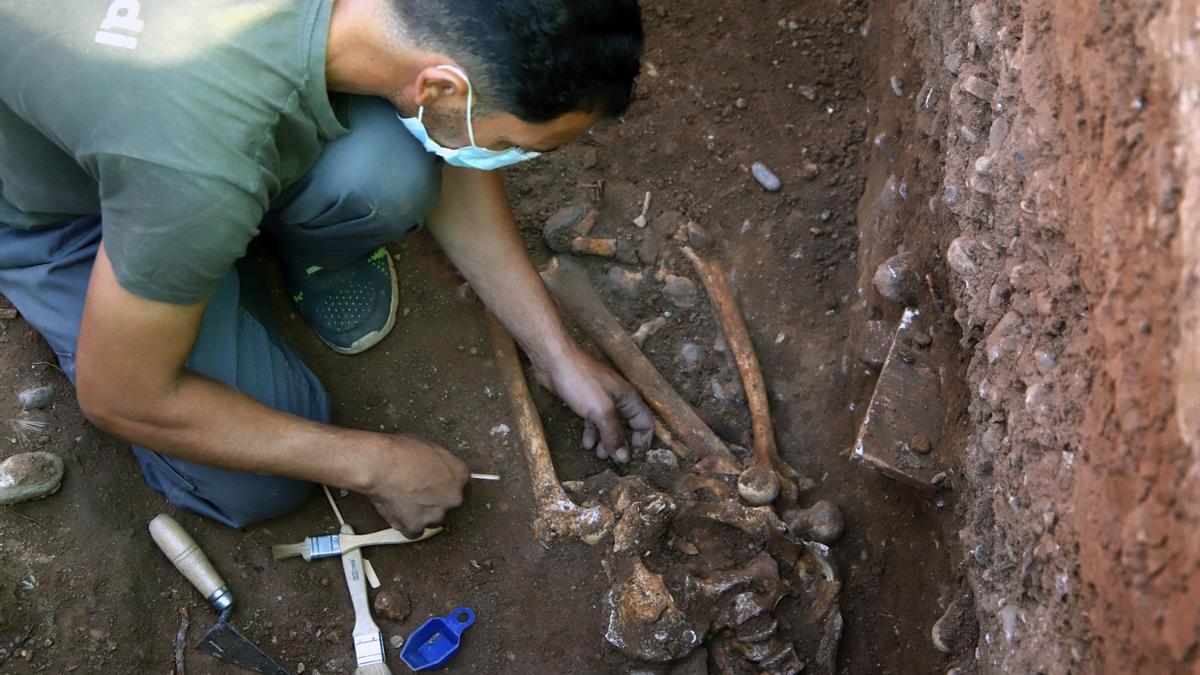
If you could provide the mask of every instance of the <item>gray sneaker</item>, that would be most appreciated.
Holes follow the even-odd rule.
[[[344,354],[358,354],[377,344],[387,336],[395,324],[399,294],[397,277],[392,259],[386,248],[380,248],[350,264],[335,269],[316,266],[305,267],[284,265],[288,289],[301,315],[323,341],[334,351]]]

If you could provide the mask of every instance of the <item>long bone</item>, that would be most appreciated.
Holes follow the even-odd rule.
[[[611,510],[603,505],[581,507],[572,502],[563,489],[556,475],[538,412],[531,397],[514,341],[507,331],[491,313],[487,311],[487,325],[496,355],[497,365],[511,400],[514,422],[524,450],[537,512],[533,527],[534,535],[545,547],[562,538],[578,538],[590,545],[597,544],[612,527],[613,517]]]
[[[743,384],[752,420],[754,443],[751,464],[739,477],[739,493],[749,503],[757,505],[769,504],[782,494],[785,504],[795,504],[798,500],[798,492],[794,482],[795,472],[779,455],[773,430],[765,384],[748,330],[727,283],[724,272],[717,262],[700,258],[690,247],[685,246],[681,249],[695,268],[708,292],[715,312],[720,320]]]
[[[700,418],[695,411],[658,372],[608,309],[588,279],[585,269],[577,262],[561,257],[555,257],[542,274],[543,280],[561,307],[574,318],[587,336],[596,343],[638,390],[670,430],[680,438],[677,447],[687,450],[687,458],[697,463],[700,470],[716,473],[739,474],[738,465],[724,444]]]

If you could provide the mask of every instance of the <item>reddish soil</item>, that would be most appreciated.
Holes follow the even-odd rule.
[[[696,279],[678,250],[680,228],[690,221],[728,271],[763,364],[780,448],[789,462],[819,485],[805,500],[830,499],[846,512],[847,534],[833,548],[843,580],[840,671],[849,673],[1189,671],[1197,668],[1200,397],[1200,221],[1200,166],[1184,149],[1200,143],[1197,3],[1186,0],[1150,4],[1025,1],[792,3],[678,2],[645,7],[649,44],[637,102],[626,117],[509,176],[510,192],[534,262],[548,261],[540,226],[558,207],[603,196],[599,232],[622,241],[621,262],[590,261],[593,278],[627,329],[669,311],[667,326],[645,344],[647,355],[717,432],[731,442],[749,446],[750,425],[738,379],[705,301],[681,310],[664,295],[657,271]],[[445,532],[426,543],[367,552],[386,585],[411,600],[412,614],[399,622],[380,621],[386,636],[406,635],[427,617],[470,605],[479,617],[449,672],[706,672],[703,654],[670,669],[629,662],[605,642],[601,551],[573,542],[547,551],[530,536],[533,507],[520,448],[497,427],[511,422],[478,309],[432,241],[421,235],[397,244],[403,315],[392,337],[366,355],[347,359],[327,351],[278,297],[278,319],[333,395],[337,423],[358,428],[425,433],[461,455],[474,470],[502,474],[501,483],[478,483]],[[87,425],[44,343],[20,319],[0,321],[0,420],[19,419],[16,391],[51,382],[59,389],[42,433],[5,432],[7,455],[35,446],[61,453],[68,470],[62,491],[47,500],[0,508],[0,668],[13,672],[169,672],[182,608],[191,614],[187,642],[193,645],[216,616],[154,548],[145,526],[165,501],[144,485],[128,447]],[[241,532],[175,512],[207,550],[239,599],[232,620],[292,672],[352,672],[351,613],[337,562],[272,561],[269,546],[336,529],[327,505],[316,497],[299,513]],[[848,454],[879,371],[869,355],[904,307],[882,297],[871,282],[878,264],[903,249],[929,277],[919,302],[933,329],[931,351],[945,414],[931,457],[948,473],[941,492],[921,494],[851,462]],[[577,449],[581,423],[548,394],[535,390],[561,478],[582,479],[611,467]],[[362,533],[383,526],[364,499],[340,498],[346,518]],[[784,188],[766,193],[749,174],[755,160],[774,169]],[[950,655],[935,650],[929,631],[953,600],[944,633]],[[186,663],[193,672],[234,672],[191,650]],[[644,275],[631,289],[612,284],[613,266]],[[645,230],[632,225],[647,191],[653,196]],[[698,365],[681,356],[686,343],[698,346]],[[257,252],[270,276],[276,274],[268,253]]]

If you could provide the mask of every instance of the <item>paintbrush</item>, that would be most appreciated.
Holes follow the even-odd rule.
[[[277,545],[272,546],[272,556],[277,560],[300,556],[306,561],[339,556],[367,546],[413,543],[427,539],[441,532],[443,528],[427,528],[419,537],[411,538],[394,529],[387,529],[366,535],[338,534],[307,537],[301,543]]]
[[[355,675],[392,675],[386,664],[382,635],[371,615],[367,594],[362,553],[356,549],[341,557],[344,571],[356,618],[353,633],[356,662]],[[341,528],[342,536],[347,538],[355,536],[352,526],[343,524]]]
[[[306,561],[339,556],[366,546],[413,543],[432,537],[443,530],[439,528],[426,528],[419,537],[409,538],[393,528],[365,535],[325,535],[305,538],[302,542],[293,544],[273,545],[272,550],[273,558],[277,560],[300,556]],[[473,473],[469,475],[474,480],[499,481],[500,475],[480,473]],[[340,515],[334,506],[335,511],[340,519]]]

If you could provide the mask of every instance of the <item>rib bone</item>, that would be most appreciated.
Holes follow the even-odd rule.
[[[513,339],[491,313],[487,313],[487,323],[496,354],[497,365],[510,396],[516,429],[521,439],[530,476],[537,513],[533,527],[535,537],[546,546],[562,538],[578,538],[590,545],[597,544],[612,527],[613,519],[611,510],[603,505],[577,506],[566,494],[556,476],[541,422],[528,388]]]

